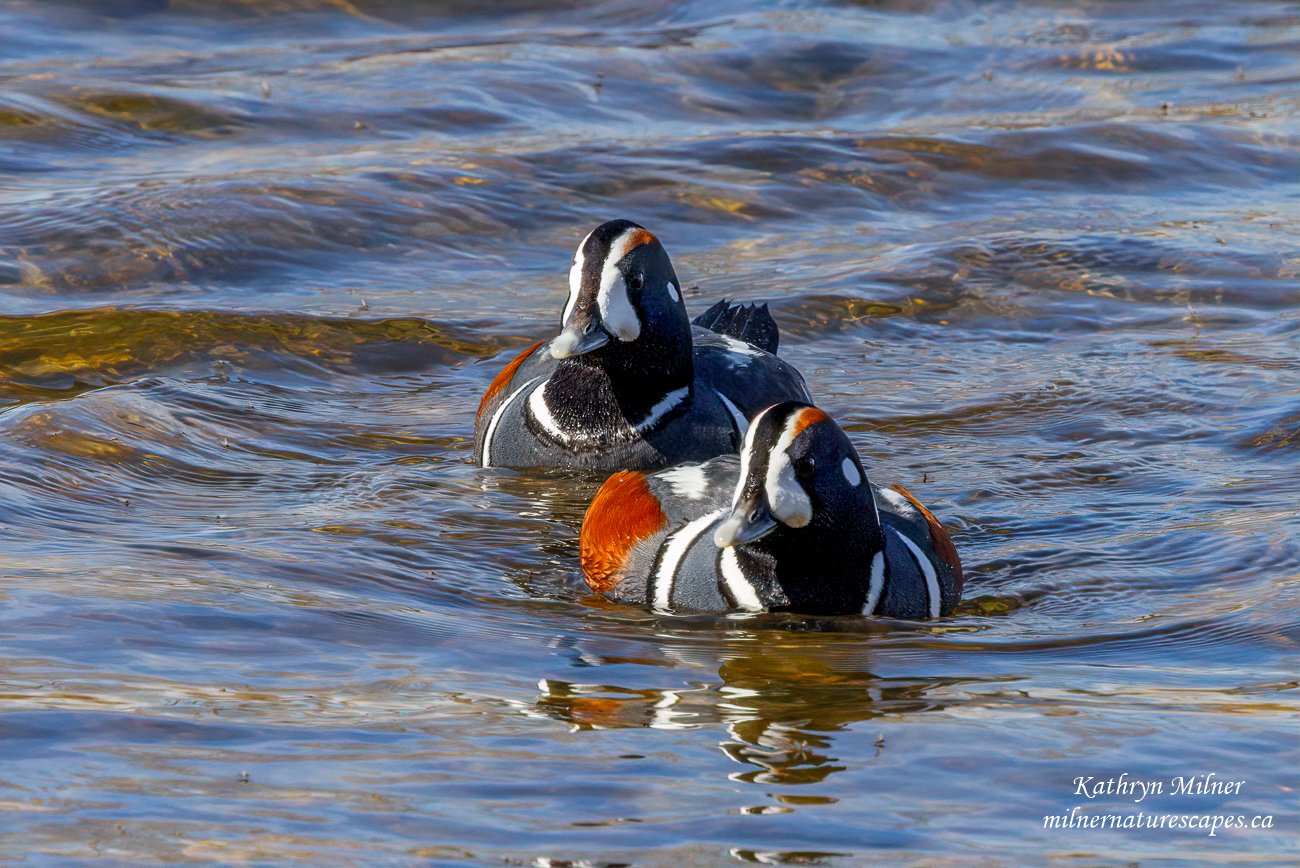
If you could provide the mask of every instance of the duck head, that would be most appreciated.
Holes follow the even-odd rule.
[[[805,403],[787,402],[764,409],[748,427],[741,453],[741,469],[729,516],[718,526],[713,539],[720,548],[753,544],[760,541],[815,544],[822,542],[843,546],[855,541],[878,549],[881,539],[871,490],[857,453],[844,431],[823,411]]]
[[[550,356],[562,360],[584,358],[605,366],[652,368],[691,366],[690,325],[673,265],[660,241],[642,226],[623,219],[604,222],[585,237],[578,246],[569,275],[569,295],[562,318],[562,331],[549,345]]]

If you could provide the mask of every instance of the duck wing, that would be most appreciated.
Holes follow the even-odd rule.
[[[767,304],[753,304],[733,303],[723,298],[696,318],[694,324],[722,335],[745,341],[758,348],[772,354],[777,352],[779,341],[779,329],[769,311]]]

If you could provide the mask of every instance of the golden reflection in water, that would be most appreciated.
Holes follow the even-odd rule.
[[[926,698],[935,683],[883,679],[864,668],[834,668],[819,654],[794,652],[779,646],[768,653],[755,652],[727,658],[718,667],[718,680],[672,688],[640,688],[548,678],[540,681],[536,709],[579,730],[641,727],[670,730],[723,727],[728,737],[716,743],[726,758],[747,768],[729,774],[730,779],[754,784],[792,786],[816,784],[852,765],[867,765],[874,756],[841,757],[835,750],[835,734],[887,714],[903,714],[943,709],[943,705]],[[816,804],[821,796],[778,796],[784,804]],[[875,740],[875,758],[887,747],[882,734]]]
[[[1249,769],[1258,806],[1285,798],[1296,664],[1297,234],[1297,13],[1287,1],[1159,3],[921,0],[573,4],[535,0],[15,0],[0,3],[0,426],[0,850],[56,859],[523,863],[899,862],[1062,853],[1089,863],[1207,859],[1204,839],[1043,838],[1031,816],[1089,763],[1181,774],[1178,763]],[[484,471],[468,463],[476,400],[513,351],[555,333],[574,247],[595,222],[620,215],[643,222],[666,240],[692,313],[723,297],[772,303],[785,354],[855,440],[874,480],[908,484],[951,523],[971,580],[956,616],[933,626],[670,619],[589,596],[576,573],[576,530],[599,477]],[[1275,860],[1295,847],[1281,834],[1231,840],[1222,852]],[[645,798],[637,817],[602,819],[601,798]],[[563,831],[584,798],[597,822]]]

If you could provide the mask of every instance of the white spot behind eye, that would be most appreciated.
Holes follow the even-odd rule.
[[[861,474],[851,458],[845,457],[842,463],[842,471],[845,478],[851,486],[856,487],[861,483]]]
[[[674,302],[679,302],[681,298],[678,290],[673,283],[669,282],[667,288],[670,296]]]

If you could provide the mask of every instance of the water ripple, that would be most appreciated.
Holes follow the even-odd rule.
[[[635,863],[953,861],[993,852],[1023,863],[1063,849],[1086,861],[1205,861],[1216,846],[1268,862],[1293,851],[1278,794],[1290,791],[1299,636],[1300,504],[1296,496],[1300,97],[1300,17],[1287,2],[1165,4],[970,3],[957,0],[559,4],[543,0],[485,4],[364,0],[19,0],[1,5],[0,114],[0,740],[0,849],[40,860]],[[645,223],[666,243],[692,313],[723,297],[770,301],[788,357],[851,436],[873,481],[908,485],[950,528],[968,573],[968,595],[952,618],[923,623],[787,615],[668,617],[593,596],[578,576],[576,532],[599,476],[479,469],[469,462],[476,398],[518,348],[556,333],[573,249],[592,224],[620,215]],[[1042,829],[1042,814],[1070,811],[1074,776],[1120,772],[1155,780],[1210,770],[1248,782],[1236,799],[1163,806],[1181,813],[1279,814],[1279,829],[1214,838],[1120,834],[1065,840]]]

